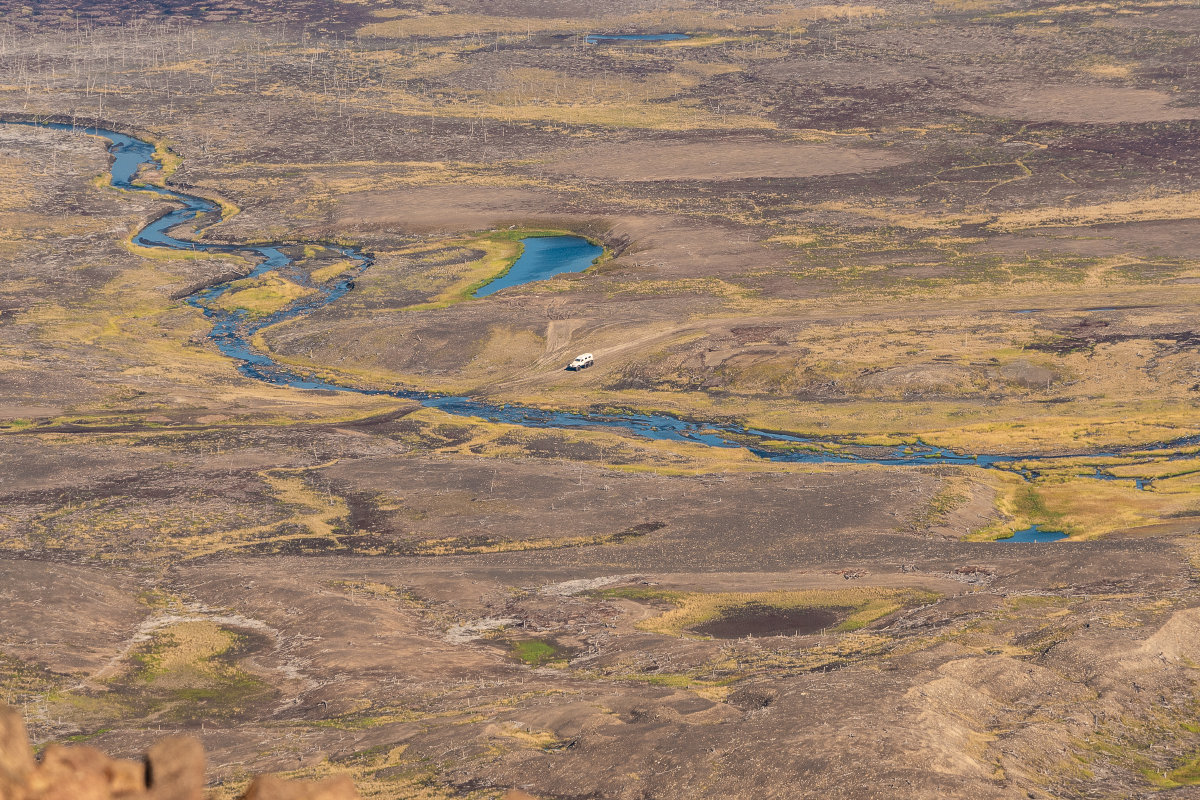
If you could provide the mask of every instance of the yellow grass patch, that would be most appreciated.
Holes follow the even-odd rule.
[[[143,665],[141,676],[145,679],[156,679],[160,685],[167,683],[183,686],[189,685],[205,677],[211,670],[209,663],[211,659],[225,652],[237,642],[237,635],[210,621],[198,620],[177,623],[156,633],[151,644],[139,658]]]
[[[281,310],[297,300],[316,294],[316,290],[301,286],[275,274],[269,273],[258,277],[239,280],[232,283],[230,290],[220,296],[214,304],[228,311],[245,310],[252,316],[266,316],[277,311]]]
[[[1130,77],[1137,64],[1133,62],[1120,62],[1110,59],[1096,59],[1082,62],[1079,66],[1080,70],[1093,77],[1111,79],[1124,79]]]
[[[1181,545],[1184,554],[1189,563],[1194,570],[1200,571],[1200,536],[1193,535],[1184,541]]]
[[[448,242],[448,246],[458,246],[484,250],[484,256],[465,265],[455,264],[438,271],[450,279],[450,283],[430,302],[409,307],[409,311],[444,307],[469,298],[474,291],[507,271],[520,256],[524,246],[516,239],[496,238],[485,235],[476,237]]]
[[[351,777],[359,793],[365,798],[404,798],[408,800],[452,800],[465,797],[460,790],[440,783],[427,758],[405,757],[406,744],[387,750],[371,748],[339,758],[336,764],[327,760],[315,765],[297,770],[280,773],[285,778],[310,781],[316,781],[347,774]],[[231,800],[242,796],[251,777],[243,774],[210,790],[211,800]],[[297,743],[295,747],[298,753],[304,745]]]
[[[318,283],[323,283],[332,279],[340,275],[355,266],[356,262],[347,259],[337,261],[326,266],[312,271],[310,275],[313,282]]]
[[[551,72],[533,68],[522,71],[526,76],[543,75],[547,80],[523,84],[507,72],[499,75],[497,88],[452,90],[432,96],[396,85],[414,79],[419,72],[428,71],[443,78],[458,65],[446,62],[435,69],[428,66],[422,70],[404,69],[397,72],[389,86],[354,97],[354,106],[360,110],[408,115],[431,119],[452,118],[467,120],[497,119],[512,122],[537,122],[576,126],[583,124],[610,127],[663,130],[776,128],[771,120],[749,114],[721,113],[686,95],[703,75],[703,71],[682,70],[633,79],[614,74],[589,79],[565,78]],[[281,87],[274,93],[278,98],[328,108],[332,101],[322,94],[293,87]],[[372,188],[377,188],[379,179],[388,177],[375,174]]]
[[[997,14],[996,18],[1017,18],[1040,17],[1039,22],[1053,22],[1052,17],[1060,15],[1084,13],[1089,13],[1102,15],[1113,13],[1122,7],[1118,4],[1110,2],[1094,2],[1092,3],[1066,3],[1048,7],[1042,6],[1030,9],[1020,10]]]
[[[30,165],[28,161],[10,157],[0,163],[0,212],[19,211],[27,210],[31,204],[36,194],[35,184],[29,180]]]
[[[296,539],[327,539],[336,545],[338,524],[348,516],[348,508],[344,499],[328,490],[324,492],[315,489],[304,480],[303,474],[327,465],[309,468],[267,470],[258,474],[270,488],[278,504],[291,511],[291,517],[270,523],[177,539],[170,544],[173,549],[194,557],[255,545],[279,544]]]
[[[517,722],[506,722],[487,726],[486,733],[490,736],[502,737],[527,749],[544,749],[558,742],[558,738],[552,732],[534,729]]]
[[[934,0],[934,5],[939,9],[951,11],[970,13],[988,11],[1002,5],[1005,0]]]
[[[903,228],[916,229],[944,230],[964,225],[986,223],[992,230],[1008,232],[1047,227],[1085,226],[1116,223],[1200,218],[1200,191],[1159,196],[1152,196],[1073,207],[1041,208],[1003,213],[997,215],[974,211],[958,211],[942,215],[906,211],[883,205],[862,205],[838,201],[816,204],[816,208],[883,221]]]
[[[171,148],[171,144],[168,140],[160,139],[155,142],[154,160],[160,165],[160,178],[164,180],[172,175],[182,163],[183,159]]]
[[[820,210],[831,211],[882,221],[905,229],[920,229],[943,230],[956,228],[969,224],[979,224],[987,221],[992,216],[977,212],[955,212],[944,215],[935,215],[923,212],[902,210],[892,207],[881,201],[873,205],[864,205],[840,201],[828,201],[809,206]]]
[[[548,537],[514,540],[497,540],[484,537],[456,537],[424,541],[417,545],[416,552],[422,555],[446,555],[513,552],[609,544],[615,544],[652,533],[662,526],[658,525],[645,528],[639,527],[614,533],[589,536],[561,537]]]
[[[481,352],[467,367],[477,373],[490,372],[521,368],[532,362],[544,351],[545,338],[526,329],[498,326],[493,328]]]
[[[364,596],[387,599],[398,599],[402,596],[394,587],[376,582],[361,580],[342,580],[331,582],[330,585],[352,595]]]
[[[1138,490],[1132,481],[1110,481],[1078,476],[1091,470],[1068,467],[1057,473],[1052,462],[1032,463],[1048,473],[1034,482],[1026,482],[1014,475],[1004,475],[1001,479],[1002,490],[997,499],[997,510],[1007,518],[967,538],[974,539],[990,539],[1037,524],[1046,529],[1062,531],[1077,539],[1088,539],[1190,517],[1200,517],[1200,474],[1191,474],[1172,479],[1157,479],[1150,490]]]
[[[1067,208],[1042,208],[1001,214],[987,227],[1007,232],[1040,227],[1079,226],[1126,222],[1137,222],[1157,220],[1190,219],[1200,216],[1200,191],[1160,196],[1154,196]]]

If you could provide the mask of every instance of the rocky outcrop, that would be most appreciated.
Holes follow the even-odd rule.
[[[14,709],[0,705],[0,800],[204,800],[205,753],[199,741],[190,737],[167,737],[151,747],[142,761],[110,758],[95,748],[52,744],[45,749],[40,760],[35,759],[20,714]],[[289,781],[275,776],[265,775],[254,778],[241,800],[359,800],[360,796],[348,776],[341,776],[318,782]]]

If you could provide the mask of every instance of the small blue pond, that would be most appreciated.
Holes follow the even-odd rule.
[[[997,540],[999,542],[1006,543],[1010,542],[1037,543],[1043,543],[1056,541],[1067,538],[1066,534],[1056,531],[1046,531],[1042,530],[1040,525],[1034,525],[1029,528],[1015,532],[1013,536]]]
[[[580,236],[558,236],[526,238],[522,240],[524,251],[508,272],[477,290],[473,297],[484,297],[502,289],[552,277],[559,274],[585,271],[602,254],[603,248]]]
[[[656,42],[663,41],[676,41],[690,39],[691,35],[679,33],[661,33],[657,34],[589,34],[585,41],[589,44],[594,44],[615,41]]]

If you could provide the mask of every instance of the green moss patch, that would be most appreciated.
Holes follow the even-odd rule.
[[[539,639],[530,639],[511,643],[511,652],[517,659],[530,666],[537,667],[554,664],[565,664],[570,652],[551,641]]]

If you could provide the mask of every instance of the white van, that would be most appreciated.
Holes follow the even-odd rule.
[[[591,367],[594,363],[594,358],[592,353],[585,353],[574,358],[566,368],[567,370],[576,371]]]

